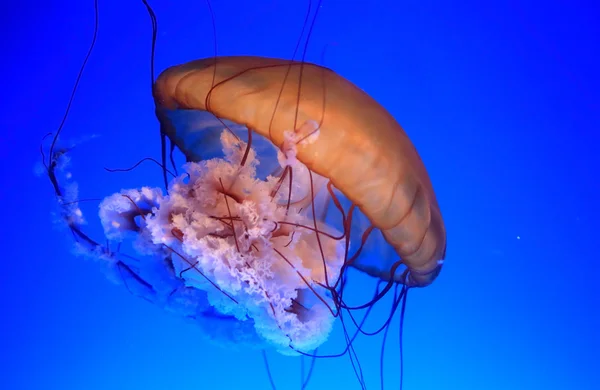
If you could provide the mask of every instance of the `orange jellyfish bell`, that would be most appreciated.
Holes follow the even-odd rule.
[[[411,287],[422,287],[431,284],[441,270],[446,248],[446,234],[443,220],[428,173],[415,148],[398,122],[376,101],[353,84],[331,70],[313,64],[261,57],[219,57],[194,61],[167,69],[157,79],[153,90],[162,132],[190,159],[201,159],[203,140],[181,137],[167,112],[175,110],[205,110],[227,123],[231,122],[245,126],[280,148],[289,143],[288,131],[296,129],[300,137],[309,136],[311,131],[318,131],[318,136],[310,142],[299,142],[294,156],[311,171],[328,180],[363,213],[394,249],[399,258],[365,256],[356,258],[349,265],[382,280],[398,282]],[[401,263],[408,272],[395,272]]]

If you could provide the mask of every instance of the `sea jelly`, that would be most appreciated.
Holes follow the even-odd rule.
[[[115,244],[106,247],[83,233],[82,219],[75,192],[67,189],[72,179],[64,167],[68,148],[52,144],[47,171],[55,189],[64,219],[74,234],[81,253],[101,260],[116,282],[123,282],[130,292],[198,323],[211,338],[275,349],[284,354],[305,354],[325,342],[340,311],[353,309],[344,303],[345,273],[351,266],[387,284],[372,300],[357,308],[369,307],[394,286],[424,287],[433,282],[442,268],[446,246],[445,227],[429,176],[414,146],[396,120],[370,96],[329,69],[308,63],[258,57],[215,57],[168,68],[155,80],[153,91],[163,142],[162,165],[167,189],[145,187],[121,190],[101,201],[99,214],[106,238]],[[182,172],[176,175],[167,170],[167,140],[187,158]],[[131,240],[136,256],[109,249]],[[392,251],[375,257],[370,249],[386,244]]]

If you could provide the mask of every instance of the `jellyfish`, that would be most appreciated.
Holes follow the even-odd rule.
[[[446,248],[446,234],[443,219],[428,173],[413,144],[393,116],[365,92],[328,68],[305,62],[261,57],[212,57],[167,68],[153,83],[152,88],[162,147],[160,163],[165,188],[146,187],[123,189],[104,198],[99,204],[99,217],[107,244],[86,234],[76,183],[69,170],[71,146],[54,137],[43,161],[58,200],[61,220],[74,235],[78,253],[96,260],[115,283],[121,284],[131,293],[195,323],[208,338],[220,344],[272,349],[282,354],[319,357],[314,351],[327,341],[337,318],[357,310],[368,309],[362,320],[352,319],[358,330],[346,337],[347,348],[337,355],[348,354],[372,306],[388,294],[393,294],[392,311],[380,329],[388,329],[390,320],[400,303],[405,304],[408,289],[430,286],[442,269]],[[370,276],[377,282],[373,297],[358,305],[351,305],[343,298],[350,287],[347,274],[352,269]],[[182,166],[177,166],[173,155],[180,152],[186,161]]]
[[[432,283],[442,268],[446,245],[444,224],[429,176],[412,143],[395,119],[365,92],[327,68],[303,62],[257,57],[215,57],[168,68],[156,80],[153,91],[162,138],[186,156],[182,174],[173,174],[163,165],[165,175],[175,176],[166,183],[166,189],[146,187],[122,190],[102,200],[98,211],[106,239],[119,245],[128,240],[141,260],[108,249],[83,233],[81,212],[69,188],[58,181],[69,148],[57,149],[52,154],[49,173],[62,206],[63,216],[76,237],[82,253],[103,260],[114,280],[122,282],[130,292],[198,323],[212,339],[272,348],[284,354],[307,354],[325,342],[341,309],[352,309],[344,304],[345,274],[352,267],[386,284],[363,308],[381,299],[393,286],[424,287]],[[376,247],[387,244],[393,251],[379,256]],[[72,178],[65,174],[61,180],[67,184]]]

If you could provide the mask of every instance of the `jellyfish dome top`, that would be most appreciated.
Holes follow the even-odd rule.
[[[103,199],[99,213],[106,237],[113,241],[133,240],[134,247],[143,260],[134,262],[102,249],[93,240],[83,240],[93,253],[107,261],[132,292],[198,322],[213,338],[273,347],[285,355],[315,349],[327,339],[342,302],[345,274],[350,266],[387,283],[419,288],[431,284],[440,272],[445,255],[446,239],[444,224],[427,171],[404,130],[386,110],[359,88],[327,68],[307,63],[260,57],[215,57],[168,68],[156,80],[153,92],[163,140],[163,163],[168,141],[185,155],[184,172],[169,181],[166,192],[159,188],[127,189]],[[392,250],[393,256],[372,256],[366,243],[375,230]],[[70,228],[79,230],[77,217],[69,219]],[[71,203],[67,214],[76,215]]]

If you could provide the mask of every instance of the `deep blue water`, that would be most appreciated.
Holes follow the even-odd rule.
[[[444,271],[432,286],[409,293],[404,330],[404,389],[477,390],[600,389],[600,293],[598,285],[600,131],[600,13],[593,1],[546,2],[538,1],[511,2],[356,1],[324,0],[307,52],[307,60],[326,65],[367,91],[397,118],[416,145],[432,178],[448,230],[448,252]],[[195,326],[170,315],[108,282],[94,264],[71,254],[71,235],[54,227],[55,198],[47,178],[34,176],[42,136],[57,129],[94,30],[93,0],[4,4],[0,23],[4,31],[0,40],[2,87],[0,155],[3,182],[0,193],[5,211],[0,235],[4,249],[0,274],[0,388],[10,390],[185,389],[269,389],[261,353],[249,350],[234,351],[205,342]],[[87,66],[62,137],[79,140],[98,133],[73,153],[73,172],[80,184],[80,197],[99,198],[129,186],[160,185],[160,171],[150,163],[128,174],[106,174],[102,167],[129,167],[142,157],[159,156],[160,145],[150,90],[150,21],[141,1],[100,1],[100,25],[97,45]],[[219,55],[245,54],[290,58],[304,21],[308,2],[213,0]],[[183,0],[178,2],[152,1],[159,23],[156,59],[157,72],[175,64],[213,55],[215,41],[206,2]],[[360,388],[347,357],[317,361],[309,389]],[[358,339],[356,346],[368,388],[379,388],[380,337]],[[300,359],[268,354],[277,389],[299,389]],[[385,368],[386,389],[398,388],[398,321],[396,316],[386,349]],[[339,322],[321,352],[338,352],[343,345]],[[90,234],[101,234],[95,214],[88,214]]]

